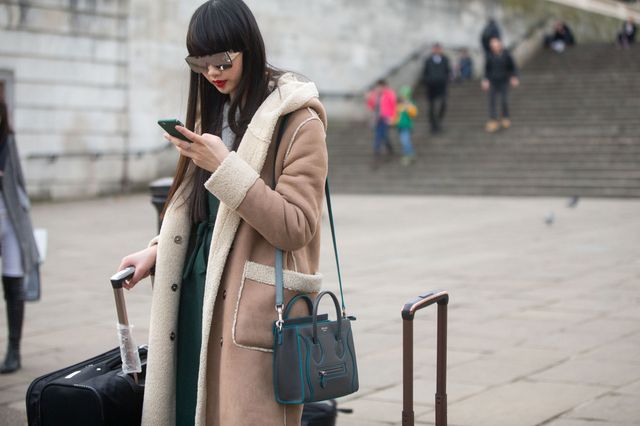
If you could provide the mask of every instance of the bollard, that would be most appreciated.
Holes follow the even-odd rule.
[[[166,178],[161,178],[154,181],[149,185],[149,189],[151,194],[151,202],[157,210],[158,218],[158,233],[162,222],[160,216],[165,203],[167,199],[168,194],[173,181],[173,177],[164,177]]]

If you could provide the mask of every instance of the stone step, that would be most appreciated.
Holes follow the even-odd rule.
[[[472,167],[457,170],[445,167],[438,167],[418,162],[410,167],[405,167],[398,164],[385,164],[376,172],[386,178],[403,179],[409,175],[422,181],[432,179],[506,179],[527,180],[560,180],[564,182],[574,180],[606,180],[612,182],[622,182],[626,184],[635,183],[640,189],[640,174],[638,170],[579,169],[575,170],[541,169],[496,168]],[[370,161],[367,165],[334,164],[331,168],[332,177],[354,178],[371,173],[372,166]]]
[[[432,184],[428,186],[424,185],[411,186],[401,182],[391,182],[378,185],[370,182],[362,182],[348,183],[343,182],[331,186],[335,193],[358,194],[383,194],[406,195],[491,196],[533,196],[556,197],[567,197],[577,195],[584,197],[640,198],[640,190],[625,188],[612,188],[605,185],[596,184],[589,186],[583,186],[577,187],[573,185],[561,186],[545,186],[541,185],[529,186],[512,185],[507,182],[502,182],[495,185],[483,185],[472,182],[459,184],[439,185]]]
[[[609,197],[640,197],[640,121],[637,114],[640,109],[640,51],[622,52],[606,45],[579,46],[560,55],[544,50],[528,65],[521,70],[522,85],[511,93],[512,128],[488,135],[483,129],[487,119],[487,94],[482,91],[478,81],[451,84],[444,133],[436,136],[430,135],[425,94],[421,86],[416,90],[415,98],[420,111],[413,133],[416,161],[410,168],[401,166],[398,155],[391,157],[374,172],[372,168],[372,148],[373,130],[365,123],[330,123],[327,137],[330,160],[330,173],[334,189],[344,192],[475,195],[575,195]],[[390,135],[396,152],[401,152],[396,130],[392,129]]]

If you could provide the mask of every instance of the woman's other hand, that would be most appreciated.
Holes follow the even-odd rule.
[[[488,91],[490,87],[490,83],[489,80],[485,79],[483,79],[481,83],[481,87],[484,92]]]
[[[123,258],[119,267],[118,268],[118,272],[130,266],[135,267],[135,272],[131,279],[124,282],[123,286],[128,289],[132,288],[141,280],[150,275],[151,270],[156,263],[157,249],[157,245],[153,245],[145,249],[129,255]]]
[[[188,157],[199,167],[213,173],[217,169],[227,156],[229,152],[220,137],[207,133],[199,135],[181,126],[175,126],[176,130],[193,142],[190,143],[171,136],[165,133],[164,137],[170,142],[175,145],[181,155]]]

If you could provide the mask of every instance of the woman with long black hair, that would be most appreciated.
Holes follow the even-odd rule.
[[[2,283],[7,312],[8,334],[8,347],[5,359],[0,368],[0,375],[14,372],[21,368],[20,347],[24,315],[25,297],[25,279],[37,281],[27,285],[39,287],[39,256],[29,215],[30,205],[20,163],[14,135],[8,119],[8,109],[4,100],[0,99],[0,177],[1,181],[0,212],[0,247],[2,259]]]
[[[272,379],[272,328],[275,318],[275,247],[284,250],[285,303],[300,292],[314,294],[320,289],[319,261],[320,227],[324,183],[327,175],[327,153],[325,143],[326,115],[314,84],[289,73],[278,72],[267,64],[264,43],[253,14],[241,0],[210,0],[199,7],[191,18],[187,36],[188,64],[191,69],[186,127],[176,127],[190,142],[164,135],[180,152],[176,174],[163,215],[162,229],[148,248],[123,258],[120,267],[135,266],[136,272],[127,285],[128,289],[155,270],[143,419],[144,425],[299,425],[302,405],[281,405],[275,401]],[[288,116],[277,151],[274,143],[284,117]],[[303,314],[305,307],[295,305],[291,316]]]

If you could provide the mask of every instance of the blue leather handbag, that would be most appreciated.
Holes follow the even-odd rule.
[[[328,181],[324,184],[340,289],[341,305],[335,294],[329,291],[320,292],[314,301],[307,295],[298,295],[290,300],[285,308],[284,303],[283,252],[276,247],[275,262],[275,278],[276,296],[275,307],[279,317],[273,324],[274,345],[273,360],[273,379],[276,402],[283,404],[298,404],[321,401],[355,393],[359,387],[357,364],[351,323],[355,318],[346,314],[333,217],[331,205]],[[326,295],[332,299],[336,314],[336,320],[328,320],[328,314],[319,314],[319,304]],[[293,305],[303,300],[307,305],[309,316],[289,318],[289,313]],[[283,134],[288,116],[282,119],[275,147],[276,153]],[[275,188],[275,167],[272,187]]]

